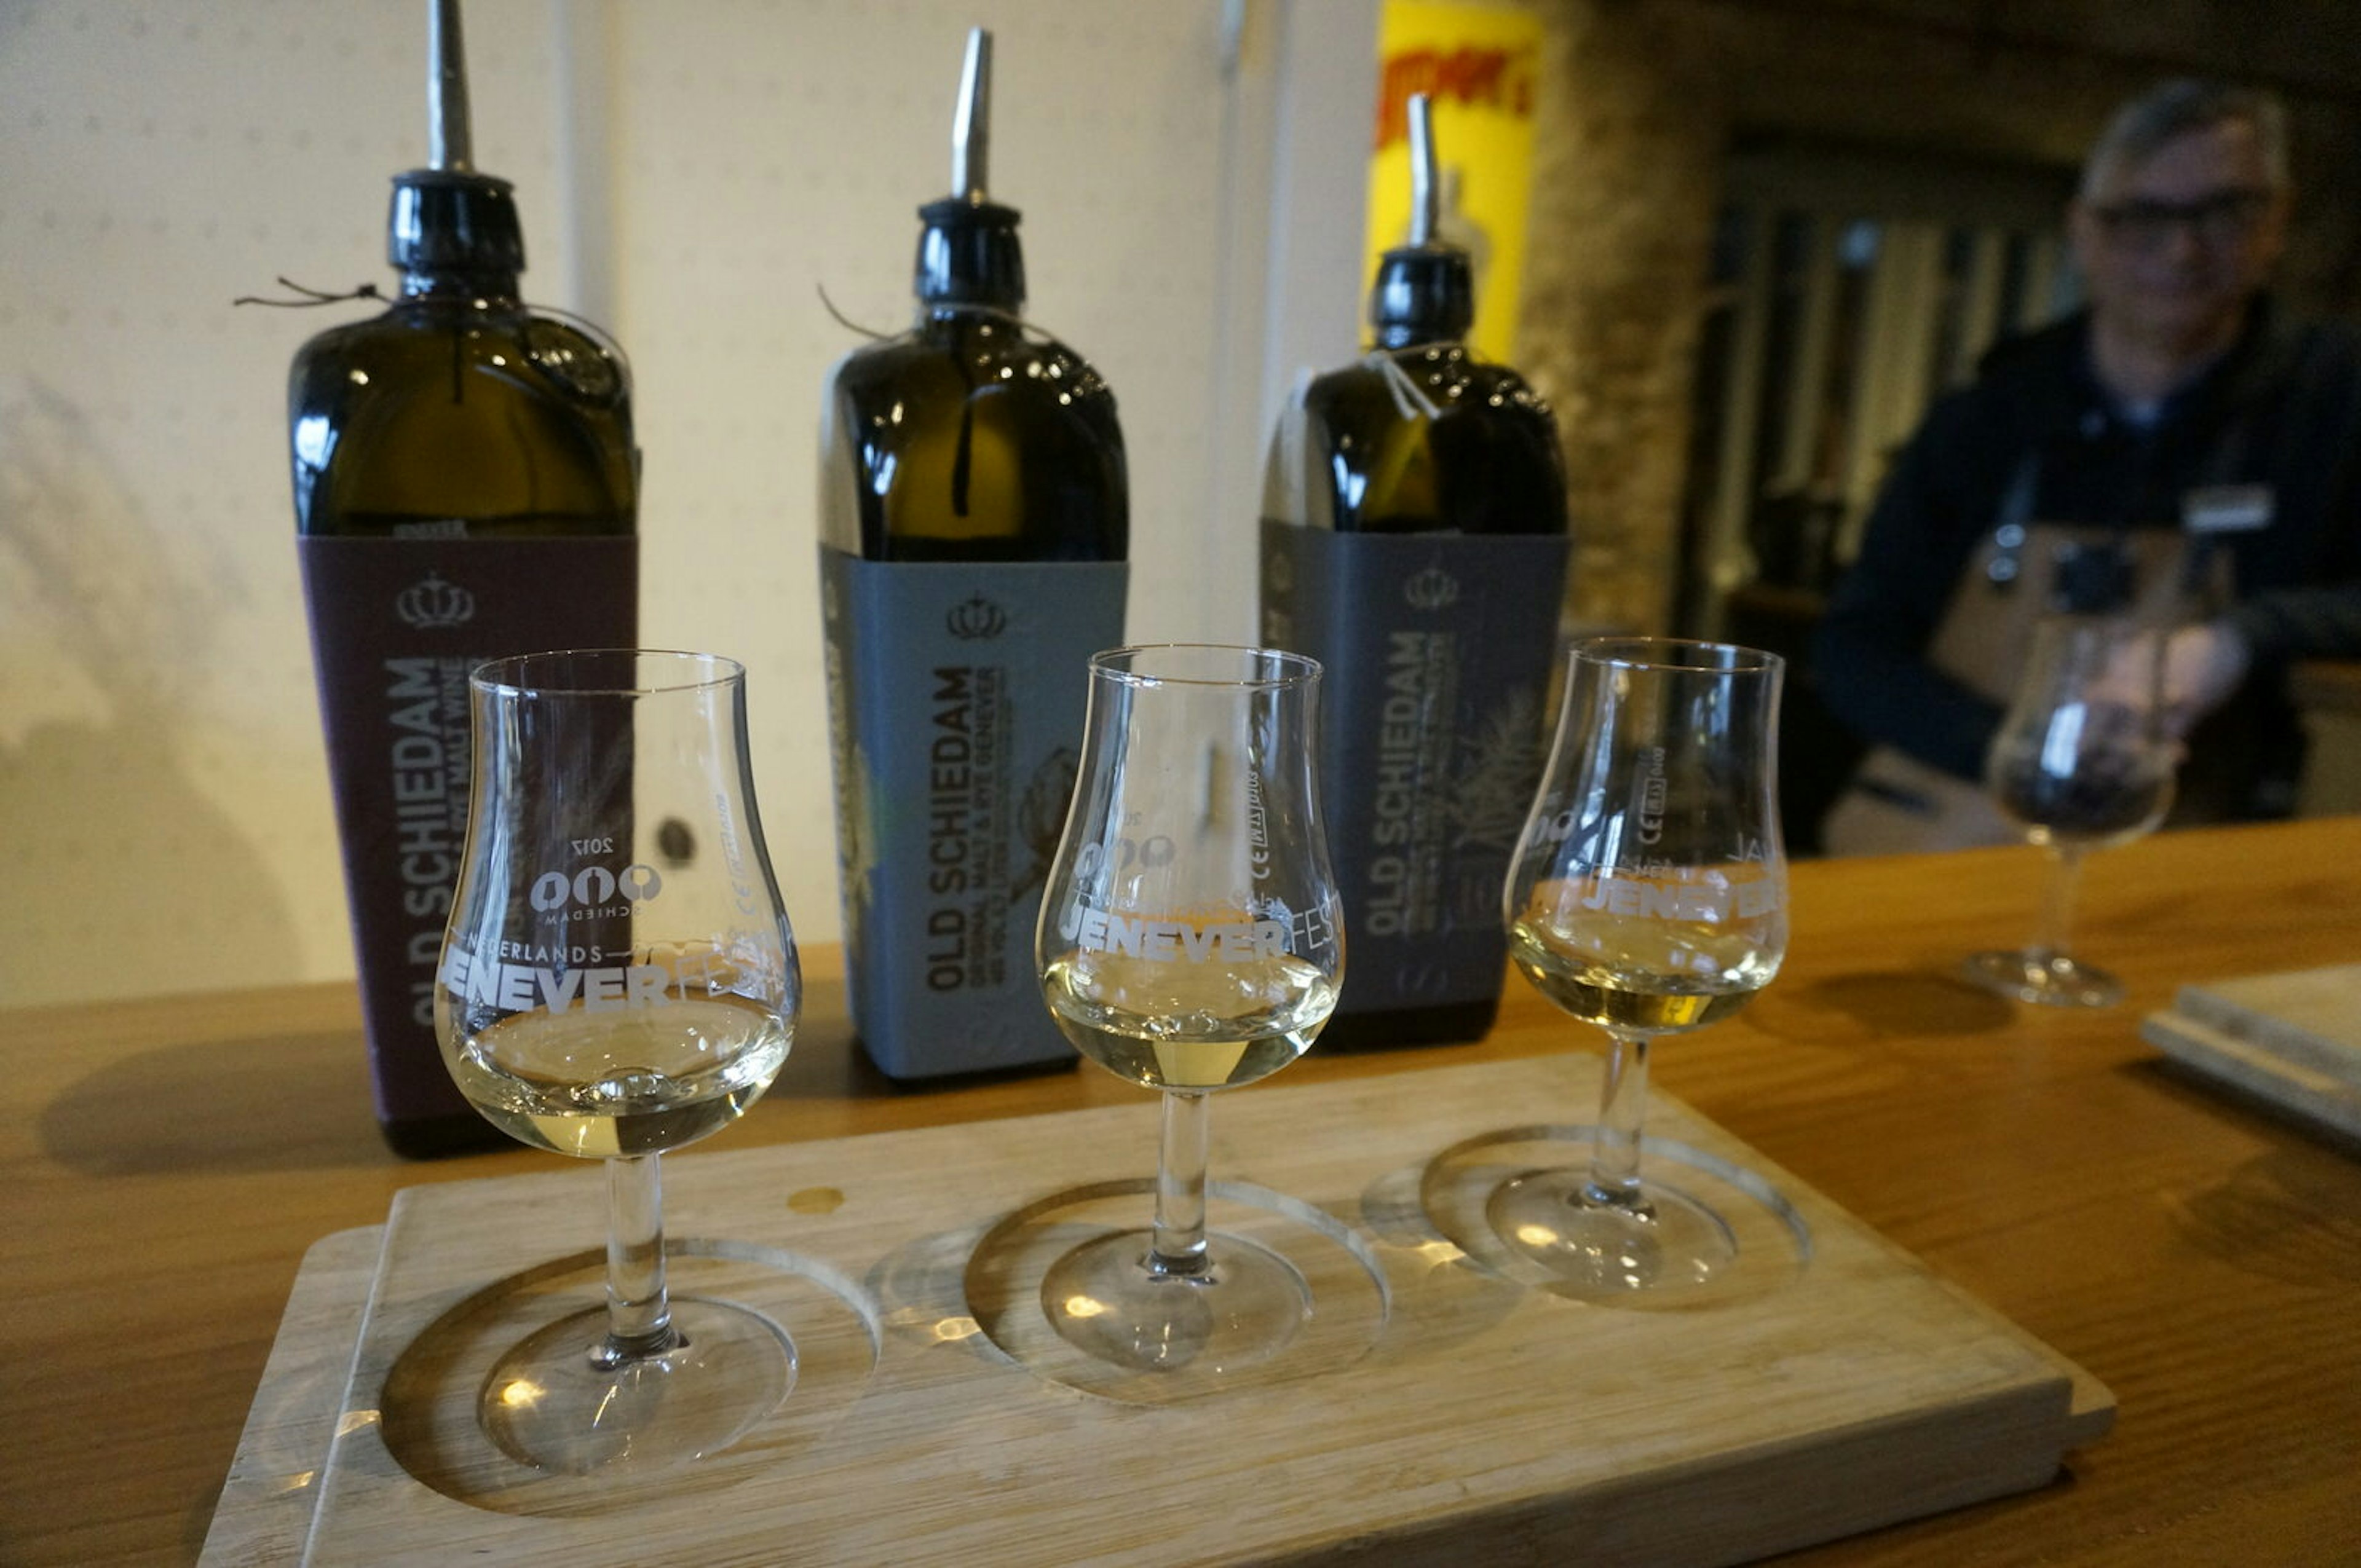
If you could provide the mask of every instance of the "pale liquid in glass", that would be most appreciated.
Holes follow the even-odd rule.
[[[565,1155],[595,1158],[638,1156],[679,1147],[712,1133],[744,1113],[776,1074],[787,1055],[790,1033],[774,1012],[750,1000],[723,996],[675,1001],[664,1005],[598,1011],[540,1009],[511,1015],[464,1039],[450,1061],[461,1092],[489,1119],[521,1142]]]
[[[1605,915],[1549,925],[1521,918],[1510,927],[1510,955],[1517,967],[1543,994],[1573,1017],[1605,1028],[1651,1036],[1695,1029],[1735,1013],[1774,975],[1778,959],[1763,952],[1749,933],[1699,922]]]
[[[1279,955],[1220,965],[1159,961],[1118,954],[1082,953],[1053,960],[1044,971],[1044,988],[1053,1017],[1082,1053],[1124,1080],[1159,1090],[1205,1091],[1256,1081],[1285,1066],[1307,1050],[1336,1003],[1336,987],[1319,969],[1296,957]]]

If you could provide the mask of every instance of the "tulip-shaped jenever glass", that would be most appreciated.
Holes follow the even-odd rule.
[[[2034,941],[2025,948],[1980,952],[1967,959],[1965,973],[1979,985],[2029,1003],[2064,1006],[2101,1006],[2120,1001],[2123,988],[2114,977],[2069,955],[2071,916],[2082,859],[2089,850],[2126,842],[2153,829],[2170,805],[2178,754],[2164,698],[2166,629],[2117,617],[2056,617],[2038,624],[2028,663],[1986,758],[1985,782],[2003,809],[2050,859],[2039,924]]]
[[[696,653],[604,651],[523,655],[479,665],[471,678],[475,760],[468,839],[436,991],[436,1018],[445,1060],[463,1093],[495,1125],[533,1146],[607,1163],[610,1200],[608,1307],[552,1321],[508,1352],[481,1387],[479,1410],[488,1435],[518,1461],[566,1475],[667,1464],[722,1449],[777,1407],[796,1376],[793,1344],[769,1318],[715,1299],[667,1297],[657,1157],[730,1124],[766,1090],[786,1056],[799,999],[798,959],[757,820],[748,762],[742,668],[729,660]]]
[[[1691,1030],[1732,1014],[1776,974],[1786,945],[1786,880],[1774,790],[1776,727],[1783,661],[1739,646],[1631,637],[1585,641],[1572,648],[1552,754],[1505,888],[1504,907],[1514,963],[1559,1008],[1604,1030],[1611,1042],[1590,1163],[1518,1175],[1494,1190],[1487,1212],[1501,1242],[1583,1295],[1700,1285],[1726,1267],[1736,1254],[1729,1225],[1700,1202],[1640,1174],[1649,1044],[1658,1036]]]
[[[1040,1295],[1050,1321],[1067,1341],[1099,1360],[1145,1371],[1180,1367],[1218,1374],[1269,1358],[1292,1337],[1312,1309],[1303,1277],[1286,1258],[1243,1237],[1206,1234],[1209,1095],[1271,1075],[1306,1050],[1335,1005],[1345,945],[1315,784],[1317,663],[1301,656],[1259,649],[1184,645],[1114,650],[1093,658],[1084,751],[1071,811],[1047,886],[1036,946],[1046,1001],[1059,1026],[1085,1056],[1119,1077],[1164,1093],[1153,1225],[1087,1242],[1049,1266]]]

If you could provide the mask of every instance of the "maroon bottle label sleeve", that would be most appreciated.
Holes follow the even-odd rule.
[[[635,536],[490,540],[304,537],[299,541],[378,1114],[386,1124],[474,1114],[445,1069],[434,1027],[434,980],[466,837],[471,755],[468,673],[481,660],[546,650],[635,645],[638,545]]]

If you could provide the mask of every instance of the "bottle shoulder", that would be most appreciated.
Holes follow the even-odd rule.
[[[823,429],[822,540],[871,560],[1120,560],[1127,551],[1127,462],[1112,392],[1085,360],[1062,345],[1030,334],[1010,317],[975,313],[932,315],[909,333],[856,349],[832,373]]]
[[[447,382],[456,361],[462,375],[480,375],[509,385],[521,396],[545,396],[599,414],[628,407],[631,388],[631,368],[620,351],[572,323],[525,309],[400,302],[374,317],[323,330],[300,347],[292,362],[290,385],[297,392],[325,378],[360,389],[376,388],[379,396],[411,394],[423,385]]]
[[[912,330],[852,351],[840,362],[830,378],[834,392],[858,405],[900,401],[907,407],[916,400],[933,406],[984,391],[1004,394],[1076,421],[1115,426],[1115,400],[1113,389],[1085,358],[1060,341],[1028,331],[1014,319],[997,316],[960,316],[925,321]]]
[[[1266,484],[1267,509],[1345,532],[1531,534],[1565,532],[1565,479],[1555,421],[1547,404],[1513,369],[1482,360],[1454,343],[1380,350],[1311,381],[1303,393],[1300,431],[1282,445],[1300,475],[1277,474]]]
[[[1554,423],[1550,405],[1516,369],[1475,356],[1460,343],[1373,350],[1361,359],[1314,378],[1306,389],[1305,405],[1317,411],[1359,411],[1379,405],[1398,412],[1405,379],[1435,405],[1433,417],[1469,414]],[[1381,357],[1393,365],[1397,376],[1376,362]]]
[[[302,345],[290,369],[290,421],[299,530],[310,532],[393,532],[413,522],[458,521],[500,532],[631,532],[636,512],[637,454],[632,436],[630,371],[621,356],[574,324],[524,309],[403,301],[371,319],[330,328]]]

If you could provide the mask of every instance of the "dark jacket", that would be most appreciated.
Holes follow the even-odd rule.
[[[2142,427],[2120,416],[2089,371],[2087,316],[2079,315],[1994,348],[1971,386],[1941,399],[1898,456],[1872,513],[1856,562],[1836,589],[1814,650],[1818,680],[1828,707],[1866,740],[1891,745],[1960,778],[1975,779],[2002,711],[1922,659],[1976,549],[2001,520],[2009,487],[2032,477],[2034,519],[2108,530],[2182,527],[2184,496],[2199,487],[2268,485],[2273,506],[2268,527],[2208,536],[2231,557],[2235,600],[2225,611],[2257,655],[2246,686],[2190,740],[2192,762],[2222,817],[2282,815],[2290,806],[2302,745],[2285,677],[2292,657],[2361,655],[2361,339],[2347,328],[2292,323],[2258,301],[2240,343]],[[2028,579],[2016,591],[2050,592],[2054,584]]]

